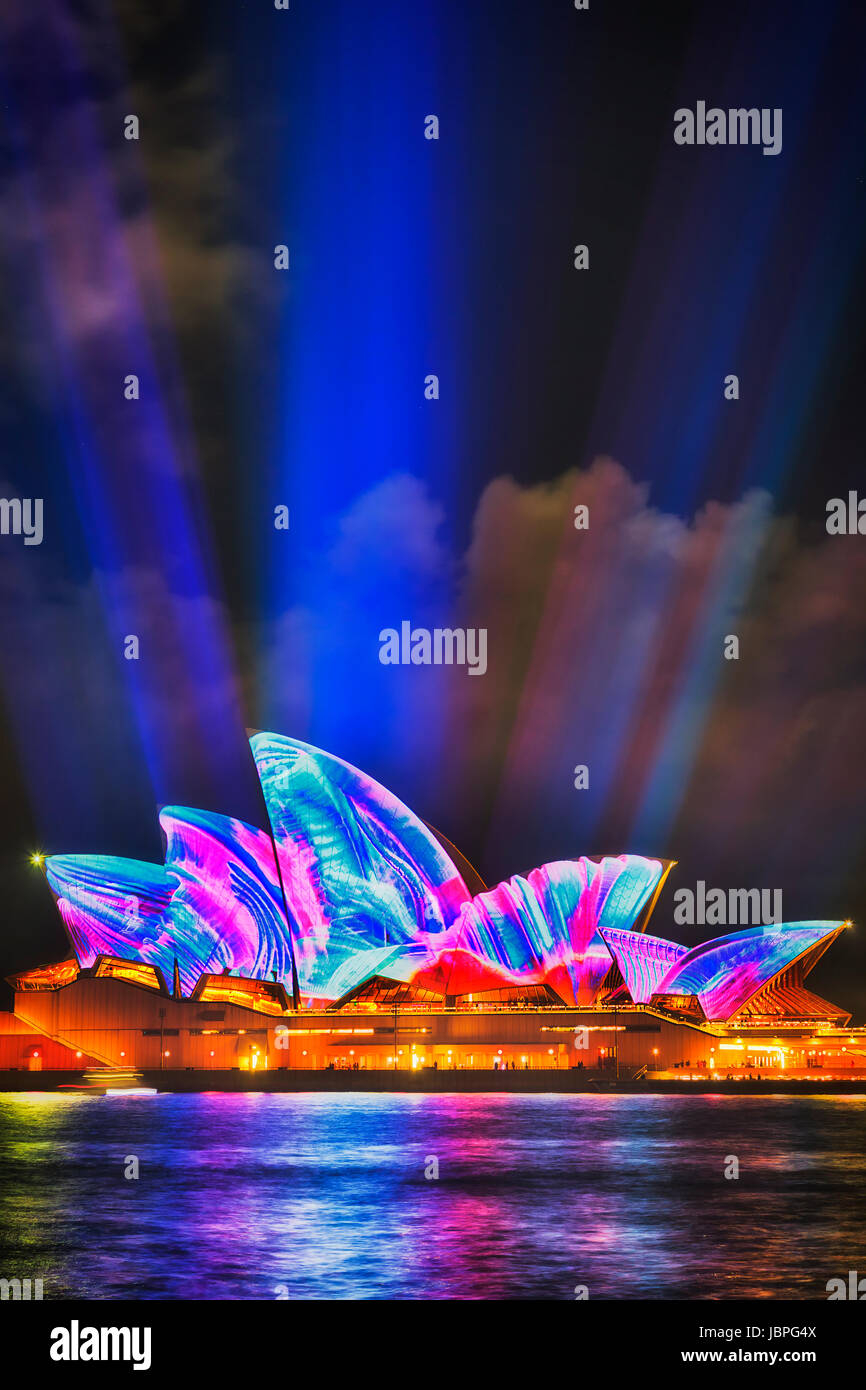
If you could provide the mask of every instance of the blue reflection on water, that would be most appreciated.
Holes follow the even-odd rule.
[[[46,1298],[273,1299],[282,1285],[292,1299],[352,1298],[569,1299],[584,1284],[591,1298],[826,1298],[825,1282],[863,1264],[866,1216],[861,1196],[866,1168],[866,1100],[859,1098],[596,1096],[171,1095],[121,1099],[33,1094],[0,1098],[0,1276],[44,1278]],[[728,1154],[740,1159],[740,1180],[723,1178]],[[141,1161],[138,1181],[122,1176],[129,1155]],[[439,1180],[424,1178],[431,1157],[438,1159]]]

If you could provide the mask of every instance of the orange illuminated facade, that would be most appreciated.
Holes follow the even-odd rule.
[[[102,956],[90,970],[79,970],[69,962],[12,977],[16,1007],[0,1037],[0,1057],[6,1070],[81,1070],[87,1065],[152,1072],[343,1072],[572,1071],[605,1077],[708,1080],[779,1077],[832,1080],[866,1079],[866,1031],[846,1026],[847,1015],[783,976],[773,988],[761,990],[733,1020],[713,1024],[700,1015],[687,995],[638,1004],[622,1000],[584,1007],[566,1006],[545,994],[519,999],[477,995],[452,1004],[415,997],[410,989],[387,982],[371,986],[328,1010],[292,1010],[282,984],[222,975],[201,977],[189,998],[169,989],[159,971]]]

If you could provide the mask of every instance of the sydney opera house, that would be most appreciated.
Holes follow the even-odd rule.
[[[14,1010],[0,1025],[0,1067],[20,1070],[106,1068],[193,1072],[450,1071],[580,1070],[625,1076],[738,1077],[752,1074],[850,1078],[866,1067],[866,1033],[849,1027],[849,1015],[807,988],[807,975],[848,923],[817,920],[747,927],[690,947],[651,934],[648,927],[672,864],[632,855],[552,862],[489,889],[457,851],[385,788],[335,756],[286,737],[257,732],[250,741],[267,811],[268,830],[204,811],[173,807],[160,814],[166,850],[163,865],[99,856],[50,856],[43,866],[71,945],[67,960],[13,976]]]

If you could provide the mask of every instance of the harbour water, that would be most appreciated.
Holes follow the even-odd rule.
[[[827,1280],[866,1266],[866,1098],[765,1096],[204,1094],[110,1097],[27,1093],[0,1095],[0,1278],[43,1279],[44,1299],[574,1299],[584,1287],[590,1299],[826,1299]]]

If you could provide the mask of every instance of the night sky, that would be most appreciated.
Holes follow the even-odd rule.
[[[0,535],[1,972],[61,957],[66,943],[32,850],[162,857],[156,807],[188,804],[264,824],[244,729],[265,728],[308,740],[364,768],[458,845],[489,883],[557,858],[627,851],[678,860],[652,928],[690,944],[718,930],[673,925],[676,887],[782,888],[785,919],[855,919],[809,983],[866,1018],[866,536],[827,534],[826,502],[865,486],[863,401],[866,306],[866,11],[857,3],[664,3],[458,0],[293,0],[287,13],[265,0],[6,1],[0,27],[0,423],[0,496],[44,499],[43,544]],[[380,665],[378,632],[401,624],[488,629],[488,671]],[[673,112],[697,104],[783,110],[783,148],[676,145]],[[723,659],[726,635],[739,635],[739,661]],[[574,790],[575,765],[589,766],[589,790]],[[289,246],[289,270],[274,269],[274,247]],[[123,398],[127,374],[139,376],[140,399]],[[573,528],[576,505],[589,506],[589,530]],[[575,245],[589,246],[589,269],[574,269]],[[439,400],[424,399],[427,374],[440,377]],[[440,139],[423,138],[427,115],[439,116]],[[724,399],[727,374],[739,376],[739,400]],[[128,115],[139,117],[139,140],[123,138]],[[139,637],[139,660],[123,657],[128,636]],[[289,507],[289,530],[273,527],[279,505]]]

